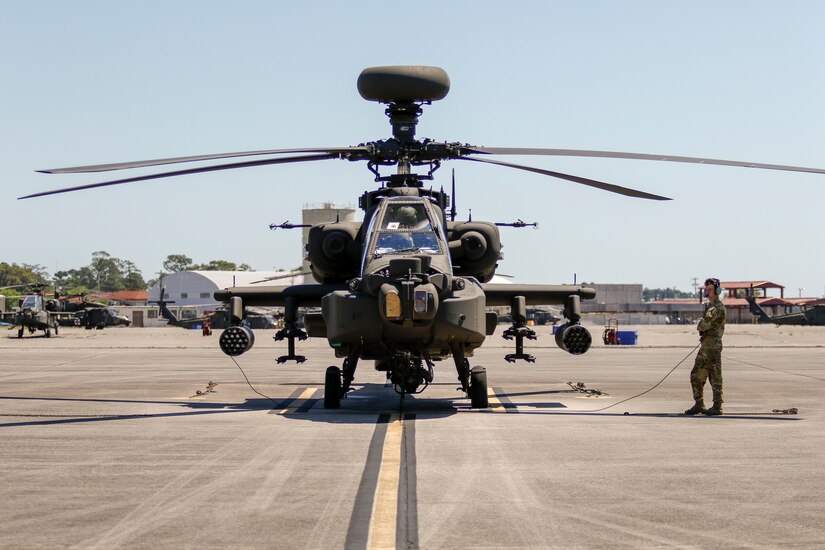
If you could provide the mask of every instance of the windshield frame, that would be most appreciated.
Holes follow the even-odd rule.
[[[436,215],[426,200],[420,198],[404,197],[386,199],[379,209],[369,222],[362,257],[361,271],[362,275],[368,263],[374,259],[391,256],[403,257],[421,254],[433,256],[446,257],[448,264],[451,264],[446,237],[440,217]],[[390,206],[405,206],[407,205],[422,209],[427,221],[427,227],[420,229],[398,228],[390,228],[386,221]],[[377,251],[378,241],[382,235],[393,235],[391,234],[406,235],[410,236],[411,243],[410,247],[387,251]],[[429,242],[427,247],[416,247],[411,237],[416,234],[423,235],[434,235],[434,246],[438,250],[433,252]]]

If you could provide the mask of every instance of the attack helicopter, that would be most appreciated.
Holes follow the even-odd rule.
[[[245,307],[284,306],[286,327],[275,338],[288,341],[288,353],[277,362],[305,360],[295,353],[295,342],[310,337],[324,337],[343,364],[326,369],[324,407],[337,409],[351,388],[359,360],[374,360],[376,370],[383,371],[399,395],[418,393],[433,381],[435,363],[452,357],[462,389],[475,409],[488,407],[486,370],[480,365],[471,367],[469,358],[496,329],[497,317],[488,307],[510,307],[512,325],[503,332],[504,338],[515,341],[515,353],[505,355],[508,362],[536,360],[524,351],[524,339],[535,339],[535,332],[527,325],[527,305],[561,305],[565,322],[556,329],[555,340],[560,349],[579,356],[589,349],[593,338],[581,322],[581,300],[595,298],[595,290],[581,285],[528,285],[491,283],[502,250],[498,225],[488,221],[456,220],[455,203],[446,192],[426,187],[444,161],[470,161],[527,171],[635,198],[662,201],[667,197],[583,177],[489,158],[501,155],[528,155],[635,159],[824,173],[821,169],[691,157],[568,149],[489,147],[416,138],[416,127],[424,106],[447,96],[451,79],[440,67],[406,66],[366,68],[358,77],[357,90],[365,100],[385,104],[393,137],[346,147],[277,149],[203,155],[43,170],[47,173],[87,173],[254,156],[271,157],[157,173],[31,194],[22,199],[167,177],[256,166],[331,160],[364,161],[379,186],[360,195],[359,206],[364,212],[364,221],[324,223],[310,227],[306,252],[316,284],[234,287],[214,292],[215,299],[226,303],[231,324],[220,336],[221,351],[233,357],[243,354],[254,345],[254,332],[243,324]],[[299,308],[319,308],[320,312],[305,314],[303,330],[297,323]],[[395,173],[382,173],[380,169],[395,166]]]
[[[75,313],[63,311],[63,303],[59,298],[59,294],[55,292],[54,298],[50,299],[45,296],[43,291],[48,285],[41,283],[35,283],[26,285],[16,285],[20,287],[26,287],[30,293],[22,300],[19,310],[15,312],[10,330],[18,327],[17,337],[22,338],[26,329],[32,334],[41,329],[44,333],[45,337],[50,338],[52,329],[57,336],[60,318],[71,318]]]

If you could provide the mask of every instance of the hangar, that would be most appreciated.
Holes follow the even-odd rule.
[[[161,281],[149,289],[149,301],[159,301],[161,283],[164,288],[164,300],[172,302],[177,306],[203,306],[217,303],[212,294],[217,290],[233,286],[276,285],[283,285],[300,284],[304,282],[304,276],[299,272],[295,272],[292,276],[288,276],[290,272],[282,271],[182,271],[164,276]],[[278,279],[270,280],[274,277]]]

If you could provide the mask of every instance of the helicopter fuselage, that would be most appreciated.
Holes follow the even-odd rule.
[[[382,360],[398,353],[409,353],[418,358],[427,357],[436,360],[451,355],[451,347],[463,345],[465,355],[470,355],[495,328],[495,314],[488,315],[485,309],[485,294],[475,278],[455,277],[443,211],[426,197],[407,197],[384,198],[367,216],[361,244],[360,276],[349,280],[347,289],[330,292],[322,298],[323,333],[339,357],[346,357],[353,347],[359,347],[361,358]],[[316,320],[309,335],[319,335],[322,331]]]
[[[20,310],[15,313],[14,320],[14,325],[9,328],[19,327],[18,334],[18,338],[22,337],[26,329],[32,334],[39,330],[43,330],[46,337],[50,337],[52,328],[57,335],[58,329],[56,312],[50,310],[54,308],[54,302],[50,301],[44,305],[44,297],[40,294],[34,294],[26,296],[22,303]]]

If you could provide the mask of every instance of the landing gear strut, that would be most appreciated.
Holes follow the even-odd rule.
[[[489,407],[487,378],[485,368],[480,366],[476,366],[471,369],[469,365],[469,360],[465,357],[463,347],[459,344],[453,344],[451,348],[461,386],[460,390],[465,392],[471,400],[471,408],[476,408],[485,409]]]

